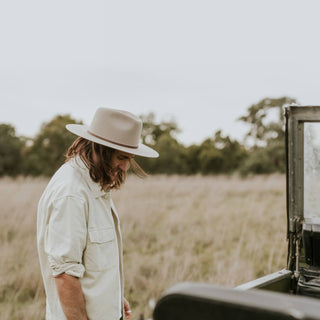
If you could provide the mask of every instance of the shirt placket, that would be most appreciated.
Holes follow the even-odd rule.
[[[122,316],[124,319],[124,305],[123,301],[124,293],[124,288],[123,269],[123,249],[121,233],[120,225],[120,221],[116,211],[113,203],[111,199],[110,198],[111,206],[111,210],[114,221],[116,228],[115,227],[116,233],[118,246],[119,256],[119,260],[120,280],[120,287],[121,291],[120,295],[121,303]]]

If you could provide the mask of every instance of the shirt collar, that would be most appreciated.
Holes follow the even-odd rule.
[[[78,168],[82,176],[83,176],[87,183],[92,193],[95,197],[99,197],[103,196],[110,197],[110,191],[106,192],[107,191],[101,190],[100,184],[93,181],[90,176],[89,171],[85,164],[80,157],[81,156],[77,156],[69,160],[72,167]]]

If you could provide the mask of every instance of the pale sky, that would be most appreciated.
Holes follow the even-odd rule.
[[[12,123],[20,135],[32,136],[38,132],[42,122],[51,120],[57,114],[67,114],[89,125],[97,107],[108,107],[124,109],[139,115],[154,111],[158,121],[174,118],[183,132],[177,138],[184,144],[199,143],[219,129],[234,138],[241,139],[248,128],[236,119],[245,114],[248,107],[266,97],[276,98],[286,95],[297,99],[299,103],[306,105],[320,105],[320,80],[319,1],[275,0],[260,1],[256,0],[210,0],[163,0],[159,1],[147,0],[108,1],[58,0],[12,0],[0,2],[0,123]]]

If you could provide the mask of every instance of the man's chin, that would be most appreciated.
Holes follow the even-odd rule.
[[[113,174],[113,185],[117,188],[119,188],[125,181],[126,177],[126,173],[122,171],[118,171],[114,173]]]

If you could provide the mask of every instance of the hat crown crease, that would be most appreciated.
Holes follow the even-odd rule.
[[[137,117],[129,112],[112,109],[99,108],[96,112],[89,128],[90,132],[99,137],[108,141],[116,143],[122,145],[136,148],[138,147],[142,129],[142,121]]]

